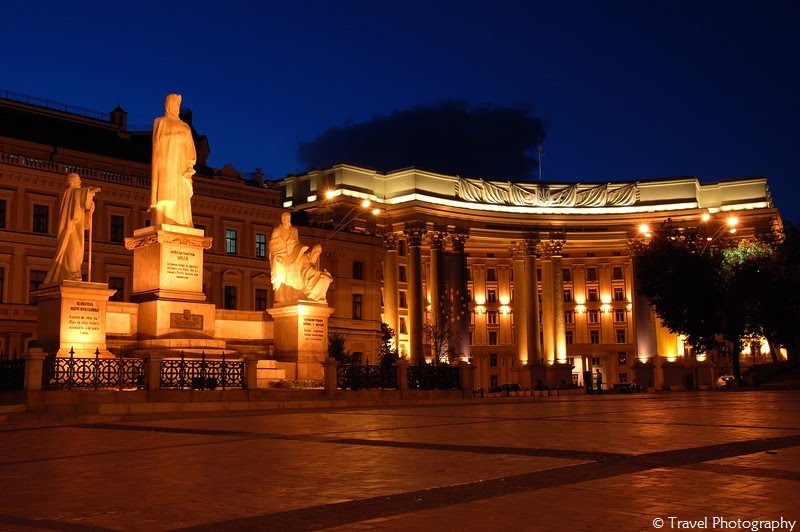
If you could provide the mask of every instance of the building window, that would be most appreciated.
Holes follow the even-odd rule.
[[[598,356],[593,356],[591,360],[592,360],[592,366],[600,366],[601,364],[601,358]]]
[[[489,356],[489,366],[492,367],[498,367],[498,354],[496,353],[490,353]]]
[[[399,308],[403,309],[407,309],[408,307],[407,300],[406,291],[401,290],[400,292],[399,290]]]
[[[262,311],[266,310],[267,306],[267,290],[262,288],[256,288],[255,291],[255,311]]]
[[[466,273],[467,271],[467,281],[472,281],[473,279],[472,272],[472,268],[467,268]]]
[[[352,319],[362,319],[362,294],[352,294]]]
[[[475,313],[474,311],[470,311],[469,316],[469,323],[470,325],[474,325],[475,321]]]
[[[495,331],[490,331],[488,334],[489,345],[498,345],[498,333]]]
[[[108,285],[109,289],[116,290],[116,293],[110,297],[109,301],[124,301],[124,293],[125,281],[123,277],[109,277],[108,281]]]
[[[536,274],[537,282],[541,282],[542,280],[542,272],[541,268],[537,268]]]
[[[616,342],[619,343],[626,343],[626,331],[623,329],[617,329],[616,332]]]
[[[490,325],[497,325],[497,321],[498,315],[497,311],[488,311],[487,314],[487,324]]]
[[[468,303],[473,301],[471,289],[467,289],[466,294]]]
[[[599,344],[600,342],[600,331],[598,330],[591,330],[590,333],[590,343],[593,344]]]
[[[257,258],[265,258],[267,255],[267,248],[266,235],[264,234],[258,233],[256,234],[255,243],[256,248],[255,250],[255,254]]]
[[[496,269],[494,268],[488,268],[487,271],[487,279],[485,279],[489,282],[493,282],[497,281],[496,273]]]
[[[44,282],[47,272],[43,270],[31,270],[29,280],[29,292],[31,292],[39,289]],[[35,303],[35,298],[31,298],[31,303]]]
[[[496,375],[491,375],[490,378],[490,389],[495,390],[498,386],[498,376]]]
[[[614,266],[612,269],[612,279],[615,280],[623,280],[624,278],[623,272],[623,268],[620,266]]]
[[[569,345],[574,343],[574,335],[573,331],[569,330],[570,331],[565,331],[565,343]]]
[[[588,289],[587,294],[587,300],[590,302],[597,302],[598,300],[598,293],[597,289],[591,288],[593,289]]]
[[[587,268],[587,281],[597,281],[598,279],[597,272],[597,268],[593,267],[589,267],[591,268]]]
[[[564,302],[572,302],[573,300],[572,294],[572,290],[570,289],[564,289]]]
[[[228,285],[224,287],[224,309],[229,310],[237,310],[237,287]]]
[[[624,293],[624,289],[620,287],[615,287],[613,290],[613,297],[614,301],[623,301],[625,298]]]
[[[497,301],[497,294],[496,290],[488,290],[487,293],[487,302],[490,303],[496,303]]]
[[[354,261],[352,269],[352,278],[355,280],[363,280],[364,276],[363,272],[364,270],[364,263],[361,261]]]
[[[599,311],[597,310],[589,310],[588,313],[588,322],[594,324],[600,323],[599,322]]]
[[[226,254],[237,254],[237,230],[227,229],[225,233],[226,233]]]
[[[565,282],[570,282],[572,281],[571,274],[571,270],[568,268],[563,268],[562,271],[562,280]]]
[[[0,199],[0,228],[5,228],[6,226],[7,201],[4,199]]]
[[[406,320],[403,316],[399,319],[400,325],[400,333],[402,334],[406,334],[408,333],[407,329]]]
[[[514,282],[514,272],[513,268],[511,268],[509,274],[510,272],[510,281]]]
[[[626,320],[626,311],[622,309],[615,309],[614,314],[614,318],[615,322],[625,322]]]
[[[4,302],[4,275],[5,271],[4,268],[0,267],[0,303]]]
[[[628,376],[626,372],[620,372],[618,375],[620,384],[621,383],[627,383],[628,381]]]
[[[398,243],[398,255],[401,256],[406,256],[406,250],[405,241],[403,240],[399,240]]]
[[[121,243],[124,241],[124,222],[125,220],[123,216],[111,215],[110,218],[110,242]]]
[[[406,267],[402,265],[400,266],[399,267],[399,282],[407,282],[407,278]]]
[[[33,207],[33,232],[47,234],[49,231],[49,207],[45,205],[35,205]]]
[[[565,311],[564,315],[565,319],[565,323],[569,324],[573,323],[574,319],[574,314],[572,310],[567,310],[569,311]]]
[[[623,351],[624,352],[618,352],[618,365],[623,366],[627,365],[627,353]]]

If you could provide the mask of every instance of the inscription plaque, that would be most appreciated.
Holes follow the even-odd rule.
[[[191,314],[191,311],[187,309],[180,313],[170,313],[170,328],[176,329],[180,329],[203,330],[203,315],[197,315]]]

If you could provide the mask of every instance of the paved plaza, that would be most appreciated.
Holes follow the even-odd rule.
[[[29,423],[0,425],[0,525],[1,529],[102,530],[218,529],[223,530],[634,530],[677,529],[683,521],[723,530],[715,517],[737,526],[736,520],[800,520],[800,391],[736,392],[672,393],[507,400],[501,404],[473,403],[439,406],[270,412],[137,419],[118,423],[40,427]]]

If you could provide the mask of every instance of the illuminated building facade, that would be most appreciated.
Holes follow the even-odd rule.
[[[634,264],[629,248],[629,239],[642,237],[669,218],[676,227],[699,227],[711,240],[734,228],[743,239],[772,229],[781,222],[762,177],[701,184],[694,178],[594,184],[496,182],[435,174],[411,168],[387,173],[344,164],[283,179],[283,203],[287,207],[308,211],[312,217],[351,209],[367,199],[377,211],[364,217],[365,227],[383,234],[383,320],[397,331],[398,349],[413,362],[431,357],[430,333],[447,326],[454,353],[476,364],[476,388],[516,382],[531,386],[540,380],[550,385],[583,384],[584,372],[601,373],[605,384],[636,382],[644,386],[674,387],[712,384],[715,375],[729,371],[729,359],[719,356],[689,363],[680,338],[661,327],[647,302],[635,293]]]

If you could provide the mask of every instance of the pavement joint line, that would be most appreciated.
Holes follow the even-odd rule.
[[[697,471],[710,472],[734,476],[743,476],[759,478],[765,478],[796,481],[800,481],[800,472],[780,470],[766,468],[736,465],[730,464],[704,463],[685,465],[680,468],[693,470]]]
[[[526,492],[598,480],[662,468],[677,468],[707,461],[770,450],[800,446],[800,435],[788,436],[744,441],[636,455],[628,459],[610,462],[587,462],[503,477],[342,502],[209,523],[181,529],[186,530],[213,530],[272,529],[319,530],[377,519],[405,513],[416,512]]]
[[[113,530],[108,528],[92,525],[88,525],[66,521],[42,518],[29,518],[4,514],[0,514],[0,524],[7,525],[14,525],[22,529],[53,530],[71,532],[96,532]]]

